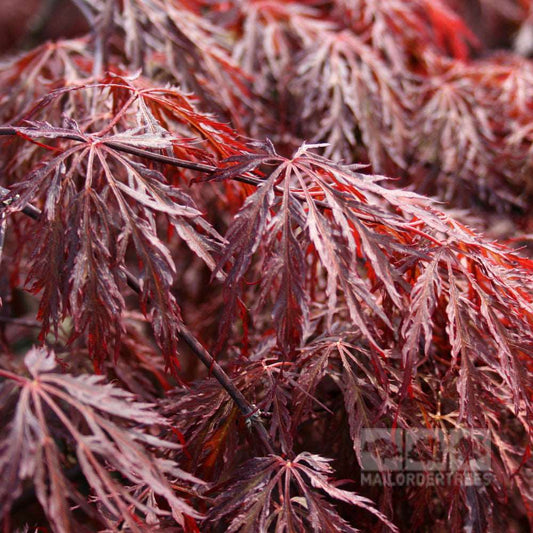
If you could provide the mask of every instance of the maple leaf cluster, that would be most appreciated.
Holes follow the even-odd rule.
[[[91,29],[85,36],[44,43],[3,57],[0,73],[0,519],[6,532],[42,527],[57,531],[180,531],[283,532],[384,530],[480,531],[507,528],[512,514],[516,531],[533,526],[533,358],[533,260],[532,256],[533,144],[533,3],[529,0],[458,2],[450,0],[262,0],[215,2],[208,0],[71,0]],[[416,436],[422,430],[449,440],[461,431],[463,457],[475,456],[479,431],[488,437],[490,464],[482,483],[390,484],[385,449],[377,450],[376,483],[365,483],[368,430]],[[420,439],[421,454],[437,462],[436,442]],[[506,24],[492,33],[495,16]]]

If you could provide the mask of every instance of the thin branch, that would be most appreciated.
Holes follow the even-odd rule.
[[[186,325],[182,323],[178,327],[178,332],[180,336],[203,364],[208,368],[210,372],[217,380],[227,392],[239,409],[245,418],[250,421],[255,428],[266,450],[271,454],[275,453],[271,445],[268,433],[259,418],[258,411],[253,405],[248,402],[242,393],[233,383],[229,377],[213,357],[201,343],[196,338]],[[126,269],[124,269],[128,284],[131,289],[139,295],[141,291],[139,281]]]
[[[157,162],[181,168],[183,168],[205,173],[213,173],[219,169],[214,166],[190,161],[155,153],[151,151],[126,145],[119,142],[107,140],[102,140],[101,143],[105,146],[113,149],[119,151]],[[74,133],[63,133],[56,138],[72,140],[81,143],[87,143],[87,139],[81,135]],[[19,134],[18,128],[3,125],[0,129],[0,136],[11,136]],[[257,186],[261,183],[261,180],[245,176],[238,176],[233,179],[240,182]]]
[[[39,220],[41,215],[41,211],[30,204],[23,207],[22,212],[34,220]],[[0,186],[0,209],[4,206],[9,204],[9,201],[3,201],[1,198],[7,196],[10,192],[10,190]]]

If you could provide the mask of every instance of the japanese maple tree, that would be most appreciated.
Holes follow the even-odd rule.
[[[533,3],[529,0],[458,2],[451,0],[226,0],[71,0],[90,31],[75,38],[41,42],[5,52],[0,71],[0,519],[4,531],[201,531],[205,532],[472,531],[524,531],[533,526],[533,257],[533,62]],[[377,482],[366,484],[368,430],[381,430],[415,440],[421,431],[448,439],[462,431],[460,474],[478,451],[477,431],[487,436],[490,466],[480,482],[390,483],[386,449],[374,448]],[[443,460],[434,438],[418,439],[419,453],[437,464]],[[54,15],[53,1],[41,14],[40,28]]]

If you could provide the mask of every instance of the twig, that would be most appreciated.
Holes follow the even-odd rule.
[[[160,154],[147,150],[126,145],[122,143],[103,139],[101,144],[112,149],[164,164],[205,173],[213,173],[218,170],[215,166],[185,160]],[[72,133],[64,133],[57,138],[72,140],[81,143],[88,143],[87,139],[74,132]],[[246,176],[237,176],[233,179],[240,182],[256,186],[261,185],[261,180]],[[11,136],[19,134],[19,130],[11,126],[0,126],[0,136]]]
[[[229,377],[213,357],[201,343],[196,338],[186,325],[182,323],[178,327],[178,332],[180,336],[202,363],[209,369],[212,374],[227,392],[239,409],[245,418],[250,421],[255,428],[266,450],[271,454],[275,453],[271,445],[268,433],[259,418],[257,408],[248,402],[242,393],[233,383]],[[126,269],[124,269],[128,284],[133,291],[140,295],[141,289],[138,280]]]

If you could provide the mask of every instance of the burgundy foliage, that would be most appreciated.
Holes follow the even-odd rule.
[[[333,0],[228,0],[71,0],[90,29],[85,36],[32,45],[39,32],[19,41],[33,47],[2,59],[0,75],[0,519],[4,531],[143,531],[268,532],[527,530],[533,526],[533,256],[533,62],[533,3],[529,0]],[[368,427],[392,430],[486,430],[491,440],[489,483],[469,485],[458,483],[395,486],[364,483],[363,433]],[[437,455],[435,444],[428,440],[422,450],[429,458]],[[386,466],[380,461],[377,475],[386,478]]]

